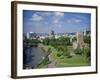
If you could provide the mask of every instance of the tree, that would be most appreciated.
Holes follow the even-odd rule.
[[[57,40],[53,37],[52,37],[49,42],[50,45],[55,46],[55,41]]]
[[[71,37],[60,37],[58,41],[59,41],[61,45],[71,45],[70,38]]]
[[[44,46],[45,45],[49,45],[50,40],[48,39],[50,38],[45,38],[43,41]]]
[[[72,39],[73,43],[75,41],[77,41],[77,39],[78,38],[74,37]]]
[[[91,37],[89,36],[84,36],[84,43],[90,44],[91,42]]]
[[[57,54],[57,57],[60,57],[62,55],[59,51]]]
[[[75,55],[76,54],[82,55],[82,50],[80,48],[76,48],[78,49],[75,49],[74,53],[75,51]]]
[[[65,56],[69,57],[70,56],[70,52],[68,51],[66,52],[65,53],[64,51],[63,56]]]
[[[89,57],[90,57],[90,48],[83,48],[83,50],[82,51],[84,56]]]

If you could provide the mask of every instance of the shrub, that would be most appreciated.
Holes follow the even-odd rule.
[[[57,53],[57,57],[60,57],[62,54],[61,53]]]
[[[80,48],[76,48],[78,49],[75,49],[74,53],[75,51],[75,55],[76,54],[82,55],[82,50]]]

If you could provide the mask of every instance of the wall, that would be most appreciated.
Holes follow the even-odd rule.
[[[0,0],[0,80],[15,80],[10,78],[11,58],[11,13],[10,11],[11,7],[10,9],[11,5],[11,0]],[[98,74],[84,75],[67,76],[57,77],[43,78],[27,79],[30,80],[100,80],[100,70],[99,68],[99,72]],[[98,10],[99,8],[99,12],[98,12],[100,15],[100,0],[29,0],[31,1],[44,2],[59,3],[73,4],[77,4],[90,5],[97,5],[99,6]],[[99,39],[98,42],[99,40],[98,45],[99,45],[98,48],[100,45],[99,46],[100,42],[100,37],[97,38]],[[100,16],[98,16],[98,20],[100,21]],[[98,67],[100,67],[100,64],[98,64]],[[100,55],[99,53],[98,56],[99,58],[100,56]],[[100,29],[98,26],[98,31]],[[98,50],[98,53],[100,52],[100,50]],[[100,34],[100,32],[97,33]],[[98,60],[99,62],[100,60],[100,59]],[[100,24],[97,25],[99,26]],[[22,80],[24,80],[23,78]]]

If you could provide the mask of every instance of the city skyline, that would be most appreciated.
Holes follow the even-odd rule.
[[[72,12],[74,13],[68,12],[62,12],[46,11],[39,11],[27,10],[23,10],[23,29],[24,33],[30,32],[41,33],[50,33],[53,29],[55,32],[56,33],[63,33],[70,32],[70,33],[83,31],[86,30],[90,30],[91,22],[90,23],[91,18],[91,14],[87,13],[76,13]]]

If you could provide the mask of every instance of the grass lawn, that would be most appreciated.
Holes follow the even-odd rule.
[[[58,51],[54,47],[51,46],[46,46],[47,48],[51,48],[52,52],[51,55],[55,62],[56,61],[56,67],[75,67],[76,66],[76,67],[79,67],[79,66],[89,66],[90,65],[86,57],[80,55],[75,55],[69,58],[67,56],[64,56],[62,55],[59,57],[57,55],[58,54]],[[48,64],[46,64],[46,62],[43,62],[41,64],[39,64],[37,68],[47,68],[48,67]],[[68,47],[69,50],[71,50],[71,47]],[[59,52],[60,53],[60,52]],[[47,61],[48,62],[48,61]]]
[[[56,66],[59,67],[68,67],[81,66],[89,66],[90,65],[87,60],[86,57],[80,55],[76,55],[69,58],[67,56],[63,56],[63,55],[59,57],[57,55],[58,51],[52,47],[51,46],[52,50],[52,56],[57,63]],[[50,46],[49,45],[49,47],[50,47]]]
[[[49,65],[40,64],[37,68],[36,66],[37,70],[39,68],[47,68],[48,66]]]
[[[75,56],[74,56],[70,58],[64,57],[63,59],[59,58],[57,60],[57,67],[67,67],[80,66],[89,66],[89,64],[86,59],[82,56],[78,55],[77,55]]]

